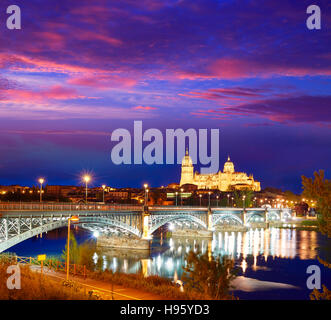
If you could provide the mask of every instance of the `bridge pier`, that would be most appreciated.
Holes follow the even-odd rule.
[[[247,222],[247,213],[245,207],[243,210],[242,216],[243,222],[243,226],[245,226],[246,228]]]
[[[269,220],[269,213],[266,207],[264,214],[265,220],[265,225],[266,229],[269,229],[270,225]]]
[[[213,231],[212,218],[212,212],[210,207],[208,207],[207,220],[207,225],[208,231],[212,231],[211,232]]]
[[[150,244],[151,240],[144,239],[140,239],[137,237],[120,236],[116,236],[100,235],[97,239],[97,246],[103,248],[113,248],[133,250],[150,250]]]
[[[151,237],[149,227],[149,220],[150,214],[148,208],[148,206],[144,206],[144,208],[142,214],[142,239],[148,240],[152,238]]]

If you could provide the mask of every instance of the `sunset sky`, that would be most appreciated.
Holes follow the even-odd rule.
[[[117,128],[133,128],[133,120],[142,120],[144,129],[157,128],[163,131],[167,128],[220,128],[220,166],[222,170],[228,154],[234,162],[236,171],[251,172],[263,187],[270,186],[301,192],[301,175],[312,176],[315,170],[324,169],[330,179],[331,146],[331,1],[292,0],[285,1],[203,0],[93,0],[70,1],[60,0],[2,0],[0,6],[0,185],[16,184],[33,185],[39,176],[44,176],[49,184],[81,184],[80,176],[85,170],[93,174],[92,186],[105,184],[116,187],[139,187],[144,181],[155,187],[180,180],[180,165],[113,165],[110,158],[111,148],[110,133]],[[20,5],[22,13],[22,30],[8,30],[6,26],[6,7],[12,4]],[[322,15],[322,30],[308,30],[306,26],[306,7],[312,4],[320,5]]]

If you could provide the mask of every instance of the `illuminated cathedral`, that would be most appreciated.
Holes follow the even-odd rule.
[[[226,162],[225,161],[223,172],[220,171],[214,174],[201,174],[196,171],[194,173],[194,168],[191,157],[189,155],[186,149],[186,153],[182,161],[180,185],[189,184],[195,185],[200,189],[217,189],[221,191],[246,190],[261,191],[260,182],[254,180],[253,175],[248,175],[242,172],[235,172],[233,161],[232,163],[229,156]]]

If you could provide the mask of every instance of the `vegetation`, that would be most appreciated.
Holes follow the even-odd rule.
[[[314,289],[310,295],[310,299],[313,300],[331,300],[331,291],[324,285],[322,285],[323,291],[321,292],[316,289]]]
[[[321,232],[331,238],[331,181],[324,178],[324,170],[319,170],[319,172],[314,172],[314,179],[302,176],[302,183],[304,191],[303,192],[303,196],[313,199],[317,202],[316,209],[319,214],[319,228]]]
[[[316,209],[319,214],[318,217],[318,224],[320,232],[330,238],[331,236],[331,181],[324,178],[324,170],[319,170],[319,172],[314,172],[314,179],[302,176],[303,196],[313,199],[317,202]],[[310,299],[315,300],[331,300],[331,291],[323,285],[323,290],[324,291],[320,292],[316,289],[314,289],[310,296]],[[331,268],[331,264],[319,258],[317,259],[324,265],[329,268]],[[326,248],[329,252],[325,254],[328,255],[330,251],[330,248]]]
[[[91,298],[85,291],[85,290],[76,286],[71,288],[66,288],[59,284],[59,282],[52,280],[40,274],[30,270],[29,266],[20,265],[21,285],[21,289],[7,289],[7,281],[0,281],[0,300],[86,300]],[[12,264],[8,259],[0,259],[0,274],[3,279],[9,277],[7,270],[8,266]]]
[[[234,194],[234,202],[237,208],[238,207],[243,207],[243,203],[245,204],[245,208],[250,207],[254,206],[253,205],[254,192],[250,190],[242,190],[239,192],[240,191],[235,191]],[[245,200],[243,200],[243,197],[245,197]]]
[[[301,221],[300,226],[311,227],[317,227],[319,225],[318,221],[314,220],[303,220],[305,221]]]
[[[184,273],[182,279],[185,284],[185,290],[191,293],[203,295],[206,299],[219,300],[223,300],[234,299],[234,297],[229,293],[231,281],[236,277],[234,270],[234,261],[225,256],[221,257],[208,256],[208,253],[203,254],[195,253],[194,251],[190,251],[187,257],[187,264],[184,268]]]
[[[122,285],[122,286],[141,290],[155,294],[160,296],[166,299],[173,300],[202,300],[207,298],[204,295],[199,293],[186,291],[182,292],[179,289],[170,279],[163,278],[159,276],[148,276],[146,277],[142,274],[127,274],[119,272],[114,273],[110,270],[105,270],[103,271],[95,271],[90,274],[89,273],[89,277],[94,279],[103,281],[108,282],[112,284]]]
[[[99,266],[101,262],[100,260],[96,265],[93,261],[93,255],[98,252],[96,245],[94,242],[87,241],[82,244],[78,245],[76,240],[73,234],[71,232],[70,236],[70,240],[69,247],[70,248],[69,253],[70,264],[85,265],[87,269],[92,271],[99,267]],[[66,261],[67,253],[67,244],[66,244],[61,257],[63,261]]]

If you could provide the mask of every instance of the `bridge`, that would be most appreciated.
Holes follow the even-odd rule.
[[[70,217],[79,216],[79,225],[91,231],[106,235],[121,233],[143,239],[151,239],[154,232],[161,227],[169,223],[181,224],[205,230],[213,231],[217,225],[224,223],[241,225],[249,227],[250,223],[257,222],[284,221],[292,218],[292,211],[288,208],[279,209],[265,208],[237,208],[172,206],[113,205],[101,204],[43,203],[0,203],[0,253],[17,244],[36,235],[66,226]]]

